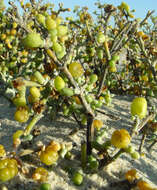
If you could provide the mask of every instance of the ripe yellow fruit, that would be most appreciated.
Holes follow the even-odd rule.
[[[31,87],[30,89],[30,93],[33,97],[34,98],[39,98],[41,94],[40,95],[40,90],[36,87]]]
[[[137,187],[141,190],[153,190],[153,188],[145,181],[141,180],[137,182]]]
[[[136,169],[132,169],[130,170],[125,173],[125,177],[129,182],[133,182],[134,180],[138,178],[137,172]]]
[[[27,108],[23,107],[19,107],[16,111],[14,115],[14,119],[19,122],[22,123],[27,122],[27,121],[29,118],[29,113]]]
[[[42,162],[47,165],[51,165],[55,163],[56,163],[57,159],[58,161],[59,156],[57,152],[56,151],[52,151],[46,152],[48,151],[44,151],[42,152],[41,153],[40,158],[41,162]]]
[[[119,129],[121,130],[117,130],[113,132],[111,139],[111,144],[118,148],[125,148],[130,144],[131,138],[128,131],[124,129]]]
[[[97,130],[101,130],[99,129],[103,126],[103,122],[101,120],[95,119],[93,122],[94,129],[95,127]]]
[[[82,76],[84,72],[84,70],[81,64],[77,62],[71,62],[73,63],[69,64],[69,71],[73,77],[77,78]]]
[[[138,115],[137,116],[141,119],[142,119],[146,116],[147,112],[147,102],[145,98],[143,97],[138,97],[134,99],[131,105],[131,112],[132,116]]]

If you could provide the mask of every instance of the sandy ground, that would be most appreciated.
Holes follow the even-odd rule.
[[[134,160],[129,156],[125,154],[123,155],[103,170],[95,174],[88,174],[84,176],[84,180],[82,185],[78,187],[73,184],[70,177],[67,172],[63,169],[63,165],[68,165],[80,168],[80,164],[79,159],[76,158],[79,157],[80,146],[81,142],[85,137],[85,131],[81,130],[73,136],[69,136],[69,134],[73,129],[78,127],[74,120],[68,120],[62,117],[57,118],[57,121],[52,121],[47,117],[43,117],[38,123],[36,127],[41,130],[41,135],[36,138],[36,141],[42,140],[44,143],[48,143],[52,139],[56,140],[60,142],[73,142],[73,148],[72,152],[76,155],[78,155],[73,161],[60,160],[58,165],[54,166],[49,173],[49,184],[50,182],[53,190],[113,190],[127,190],[127,188],[120,186],[111,186],[111,182],[116,182],[124,179],[124,173],[131,168],[136,168],[138,172],[139,176],[150,183],[155,186],[157,185],[157,145],[153,147],[151,153],[146,150],[146,148],[142,149],[146,156],[140,158],[139,160]],[[109,137],[115,129],[125,128],[130,130],[133,122],[130,118],[130,103],[134,97],[128,96],[115,96],[113,99],[113,107],[107,108],[106,106],[104,109],[106,113],[110,114],[116,117],[110,117],[106,115],[102,114],[98,114],[98,118],[101,118],[104,124],[104,127],[108,126],[109,130]],[[0,97],[0,144],[3,144],[5,146],[6,150],[11,151],[12,141],[12,135],[16,130],[21,129],[25,126],[18,123],[14,121],[13,116],[15,108],[10,106],[9,102],[5,98]],[[29,176],[19,175],[12,180],[8,183],[5,184],[8,190],[33,190],[37,185]],[[132,144],[138,148],[140,141],[141,136],[133,138]],[[29,168],[34,167],[34,163],[26,163],[25,165]],[[38,162],[37,165],[44,166]]]

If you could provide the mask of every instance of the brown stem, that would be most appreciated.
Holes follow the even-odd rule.
[[[92,151],[92,143],[94,135],[94,128],[92,124],[93,122],[94,117],[92,115],[88,114],[87,117],[87,132],[86,136],[87,140],[87,156],[91,155]]]

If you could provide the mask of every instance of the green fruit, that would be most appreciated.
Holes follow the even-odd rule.
[[[15,97],[13,100],[14,105],[17,107],[24,106],[22,107],[26,106],[26,98],[24,97]]]
[[[59,43],[55,42],[53,42],[53,46],[52,47],[55,52],[58,53],[62,51],[62,47]]]
[[[83,177],[82,174],[78,173],[80,172],[75,172],[73,177],[72,180],[75,185],[81,185],[83,181]]]
[[[115,62],[119,60],[120,59],[119,55],[113,55],[111,59],[112,60]]]
[[[49,31],[49,33],[52,39],[57,36],[57,29],[53,29]]]
[[[51,185],[48,183],[44,183],[40,185],[40,190],[51,190]]]
[[[65,36],[67,34],[68,30],[68,28],[67,27],[63,25],[59,25],[57,28],[57,35],[60,37]]]
[[[62,90],[65,86],[65,83],[63,79],[61,78],[63,77],[57,76],[54,81],[54,85],[57,91],[58,91]]]
[[[62,95],[67,96],[69,97],[74,95],[74,93],[73,89],[65,87],[65,88],[62,89],[61,92]]]
[[[62,52],[57,52],[56,54],[58,59],[62,59],[66,53],[65,50],[60,51]]]
[[[98,80],[98,76],[96,74],[92,74],[91,76],[90,74],[89,80],[91,84],[93,84]]]
[[[45,25],[45,16],[41,14],[38,14],[36,17],[37,21],[41,24]]]
[[[103,50],[102,49],[98,49],[97,51],[97,55],[99,59],[103,59]]]
[[[139,159],[140,158],[140,154],[136,151],[132,153],[131,152],[131,157],[134,159]]]
[[[36,33],[29,33],[23,40],[23,45],[28,48],[37,48],[42,46],[43,44],[43,40],[41,38],[40,34]]]
[[[104,34],[102,33],[98,33],[96,37],[98,43],[104,43],[106,40],[106,38]]]
[[[47,16],[45,22],[46,28],[49,30],[55,29],[56,28],[56,24],[55,20],[52,19],[51,16]]]
[[[109,67],[114,67],[115,65],[115,61],[111,59],[109,62]]]
[[[145,98],[143,97],[138,97],[134,99],[131,105],[131,112],[132,116],[138,115],[137,116],[141,119],[142,119],[146,116],[147,112],[147,102]]]

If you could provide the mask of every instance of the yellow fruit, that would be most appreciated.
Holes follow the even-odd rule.
[[[22,123],[27,122],[27,121],[29,118],[29,113],[27,108],[23,107],[19,107],[16,111],[14,115],[14,119],[19,122]]]
[[[137,116],[141,119],[142,119],[146,116],[147,112],[147,102],[145,98],[143,97],[138,97],[134,99],[131,105],[131,112],[132,116],[138,115]]]
[[[142,180],[141,180],[137,182],[137,187],[141,190],[153,190],[153,188],[146,182]]]
[[[6,156],[6,152],[3,145],[0,144],[0,157],[2,157]]]
[[[40,90],[36,87],[31,87],[30,89],[30,93],[33,97],[34,98],[39,98],[41,94],[40,95]]]
[[[125,148],[130,144],[131,138],[128,131],[124,129],[119,129],[121,130],[117,130],[113,132],[111,139],[111,144],[118,148]]]
[[[69,71],[73,77],[77,78],[82,76],[84,72],[84,70],[81,64],[77,62],[72,62],[74,63],[69,64]]]
[[[136,169],[132,169],[130,170],[125,173],[125,177],[129,182],[133,182],[134,180],[138,178]]]
[[[32,179],[38,181],[42,182],[46,181],[48,176],[48,172],[45,168],[41,167],[37,167],[39,168],[36,168],[32,176]]]
[[[49,152],[44,151],[42,152],[41,153],[40,158],[41,162],[42,162],[47,165],[51,165],[55,163],[57,162],[55,161],[57,161],[59,156],[57,152],[53,151],[49,151]]]
[[[95,128],[98,130],[100,130],[101,127],[102,129],[103,123],[101,120],[95,119],[93,122],[94,129]]]

